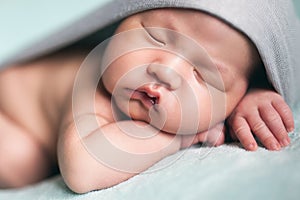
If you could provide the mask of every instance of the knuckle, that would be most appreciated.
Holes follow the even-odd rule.
[[[283,99],[281,95],[273,90],[266,90],[268,91],[264,92],[264,94],[267,98],[271,98],[270,97],[274,99],[274,98],[279,99]]]
[[[281,120],[279,116],[275,115],[267,115],[266,120],[267,124],[268,123],[276,124],[281,122]]]
[[[237,109],[237,113],[241,116],[244,116],[248,114],[248,113],[252,113],[249,111],[253,109],[253,106],[250,104],[245,104],[247,105],[243,104]]]
[[[272,105],[275,107],[277,107],[281,109],[282,113],[290,114],[291,112],[290,108],[286,103],[283,98],[284,97],[278,96],[280,97],[272,101]]]
[[[273,136],[269,136],[264,138],[261,140],[262,143],[267,146],[268,145],[274,143],[274,137]]]
[[[243,126],[239,127],[238,128],[234,130],[234,132],[237,136],[241,136],[244,135],[245,131],[247,131],[247,128]]]
[[[282,103],[284,103],[285,102],[283,97],[279,94],[275,92],[276,93],[272,93],[274,94],[274,98],[278,101]]]
[[[234,115],[241,115],[245,113],[247,113],[249,106],[249,104],[247,104],[242,100],[235,108],[233,114]]]
[[[233,127],[233,132],[237,135],[241,135],[246,132],[244,131],[247,131],[248,129],[246,126],[242,125],[237,125]]]
[[[294,126],[294,122],[295,123],[293,118],[291,119],[286,119],[285,122],[290,125]]]
[[[292,114],[292,113],[289,107],[287,106],[286,106],[282,108],[282,112],[284,116],[288,116]]]
[[[259,122],[254,123],[252,127],[252,131],[255,132],[259,132],[266,128],[266,126],[264,122],[263,121],[259,121]]]
[[[288,136],[287,131],[283,128],[279,128],[281,129],[277,130],[276,135],[276,137],[280,140],[284,139]]]

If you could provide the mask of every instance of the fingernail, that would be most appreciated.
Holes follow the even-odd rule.
[[[272,143],[271,145],[271,149],[274,150],[280,150],[280,146],[276,143]]]
[[[287,139],[283,139],[285,140],[282,140],[282,143],[284,147],[289,145],[290,143]]]
[[[248,147],[249,150],[254,150],[255,149],[255,145],[253,144],[249,144]]]
[[[295,130],[293,129],[295,128],[291,127],[286,130],[289,132],[293,132]]]

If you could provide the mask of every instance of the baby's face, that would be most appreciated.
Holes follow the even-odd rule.
[[[136,14],[124,20],[117,29],[116,33],[121,33],[111,41],[107,51],[115,58],[106,70],[102,78],[105,88],[111,93],[116,104],[121,111],[135,120],[145,121],[160,129],[170,133],[178,133],[178,129],[187,134],[204,131],[219,122],[225,120],[246,92],[250,73],[259,56],[251,42],[243,35],[218,19],[198,11],[174,9],[158,9]]]

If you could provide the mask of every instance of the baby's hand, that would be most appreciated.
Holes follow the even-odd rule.
[[[257,149],[257,144],[253,135],[255,135],[266,148],[270,150],[279,150],[283,147],[290,145],[290,139],[287,133],[293,131],[294,127],[294,122],[292,112],[281,96],[274,91],[263,89],[253,89],[247,93],[235,109],[227,121],[230,133],[233,139],[238,139],[246,150],[253,151]]]

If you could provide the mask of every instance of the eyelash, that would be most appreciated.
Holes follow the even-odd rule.
[[[194,68],[193,71],[194,75],[197,80],[198,81],[202,81],[202,77],[197,69]]]
[[[155,37],[148,31],[146,29],[146,31],[148,35],[151,39],[151,40],[161,46],[164,46],[165,44],[165,43],[159,40]]]

